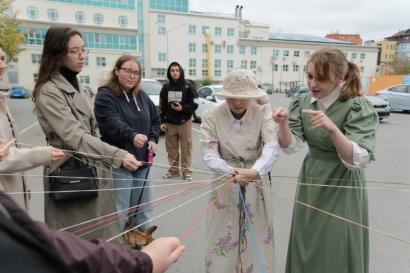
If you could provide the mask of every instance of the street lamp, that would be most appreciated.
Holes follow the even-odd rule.
[[[184,25],[180,25],[167,29],[166,34],[166,65],[169,65],[169,32],[170,32],[176,29],[181,28],[186,26],[186,24],[182,24]]]

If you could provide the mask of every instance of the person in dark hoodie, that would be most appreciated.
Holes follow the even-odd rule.
[[[116,205],[119,212],[121,229],[124,230],[126,219],[126,210],[133,208],[141,204],[148,203],[152,200],[152,191],[151,184],[148,178],[149,173],[148,156],[154,154],[159,137],[160,118],[155,106],[149,97],[144,91],[139,89],[139,84],[141,80],[141,67],[136,57],[128,55],[123,55],[117,61],[106,84],[99,89],[95,99],[94,111],[103,141],[127,151],[135,156],[138,160],[146,163],[135,171],[119,168],[113,170],[113,177],[116,199]],[[138,226],[141,231],[149,227],[147,222],[152,216],[152,206],[147,204],[139,208],[139,213],[130,213],[128,220],[128,226]]]
[[[196,90],[189,81],[185,80],[183,67],[176,62],[172,62],[168,68],[167,74],[168,82],[163,87],[160,94],[160,104],[161,130],[165,131],[166,143],[166,148],[168,155],[169,167],[168,172],[163,175],[164,178],[168,178],[179,177],[181,172],[185,180],[192,180],[192,173],[190,169],[192,154],[192,116],[198,105],[194,101],[196,94]]]

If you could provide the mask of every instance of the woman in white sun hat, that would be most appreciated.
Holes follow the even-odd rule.
[[[274,254],[272,208],[270,186],[264,178],[271,169],[278,157],[278,145],[275,132],[275,125],[271,118],[271,108],[268,102],[266,92],[258,88],[255,75],[251,71],[239,69],[231,72],[226,76],[223,85],[223,91],[214,95],[226,97],[226,102],[206,114],[201,125],[201,149],[204,161],[208,168],[219,174],[226,174],[224,179],[215,183],[227,182],[228,184],[212,192],[210,196],[211,207],[208,214],[207,227],[206,255],[205,260],[207,273],[226,272],[274,272]]]

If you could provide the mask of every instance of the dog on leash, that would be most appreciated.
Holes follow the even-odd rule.
[[[150,243],[154,240],[153,235],[152,237],[153,233],[157,228],[157,226],[152,226],[143,231],[141,231],[137,229],[131,229],[134,227],[128,223],[127,223],[124,230],[128,230],[123,236],[124,243],[127,245],[131,248],[139,250]]]

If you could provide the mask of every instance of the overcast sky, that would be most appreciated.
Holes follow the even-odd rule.
[[[303,0],[196,0],[190,0],[190,9],[193,11],[203,11],[234,14],[235,6],[238,4],[243,6],[243,18],[255,23],[261,23],[269,25],[271,33],[275,33],[279,32],[283,33],[308,34],[323,37],[327,34],[336,32],[350,34],[360,34],[363,40],[379,40],[392,35],[401,30],[405,30],[410,28],[410,0]]]

